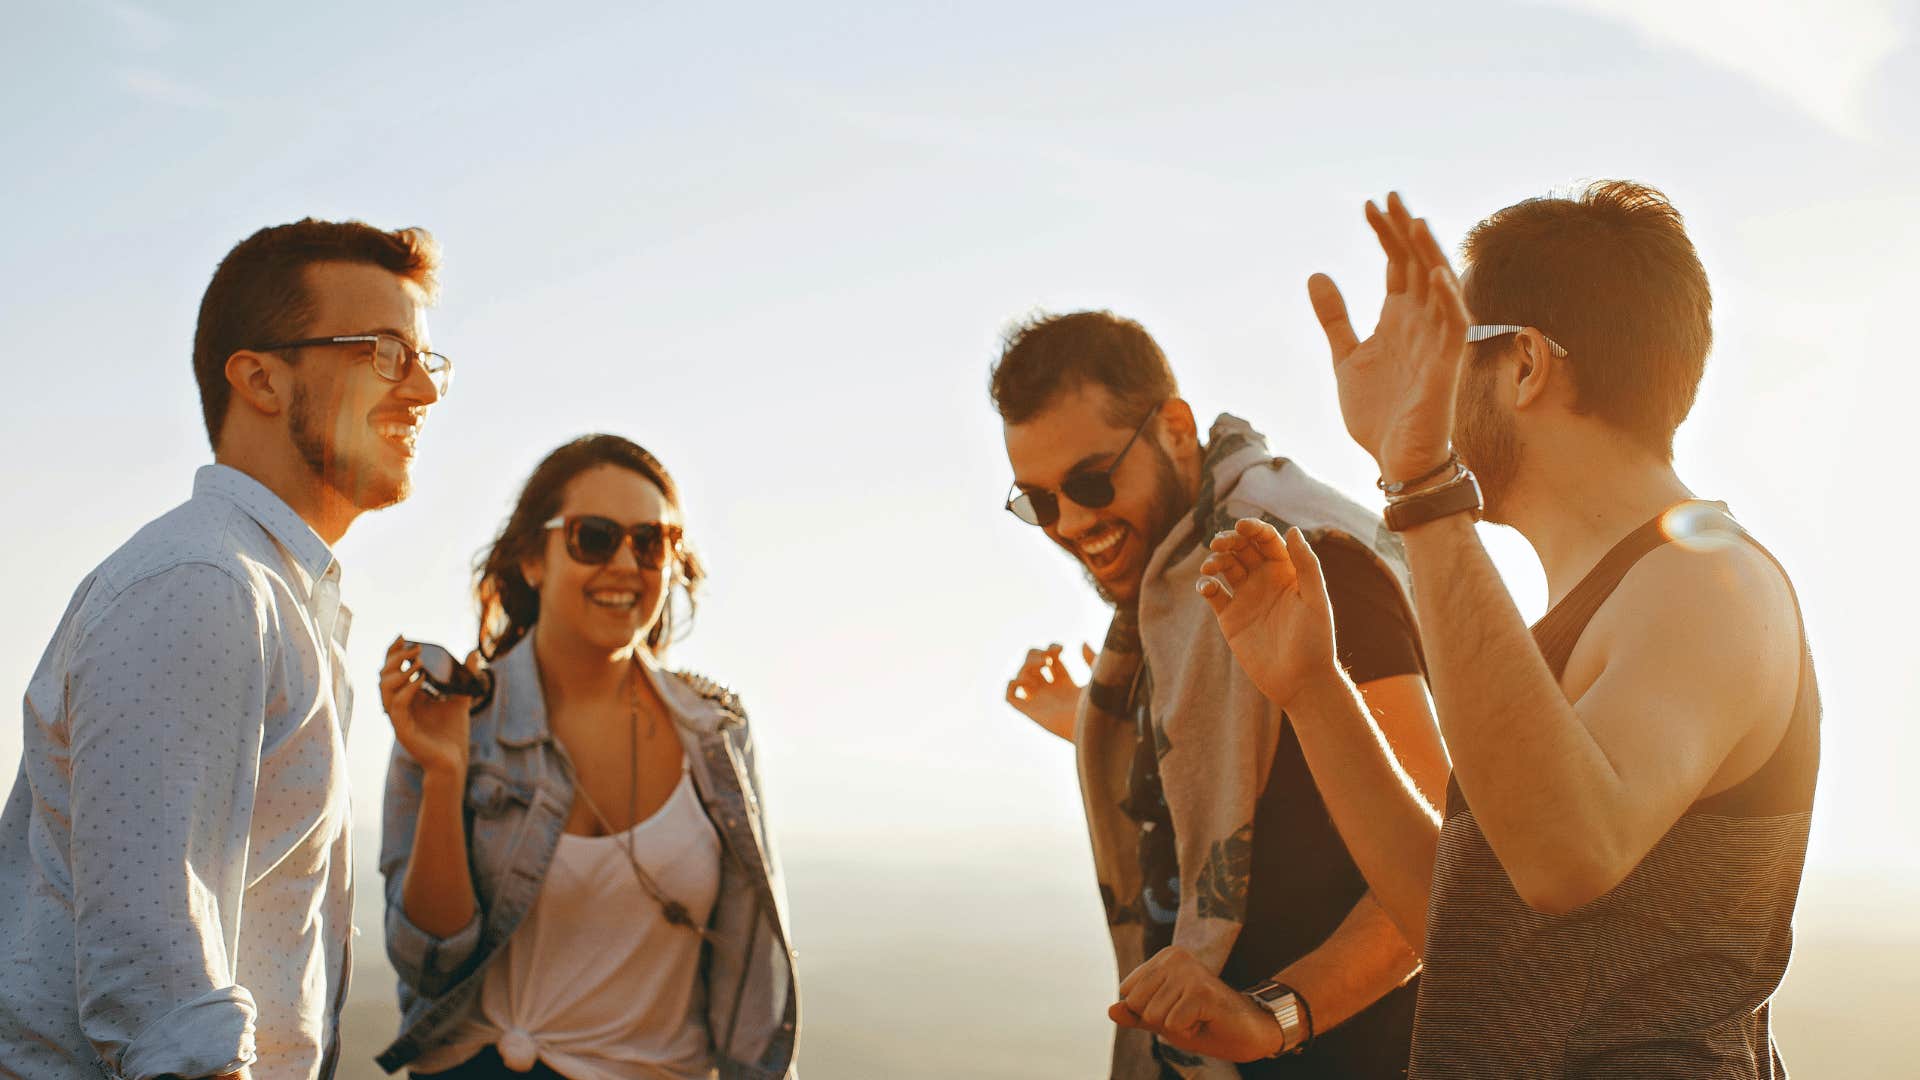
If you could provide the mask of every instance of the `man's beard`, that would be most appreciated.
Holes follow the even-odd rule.
[[[1144,444],[1152,452],[1155,468],[1153,497],[1148,508],[1150,519],[1143,524],[1149,532],[1143,534],[1148,560],[1192,504],[1193,496],[1187,492],[1175,465],[1161,447],[1150,441]],[[1101,599],[1110,606],[1118,606],[1119,600],[1109,592],[1086,564],[1076,556],[1075,560],[1087,581]],[[1141,576],[1144,582],[1145,567],[1143,563]]]
[[[1455,446],[1463,462],[1473,471],[1482,492],[1485,520],[1502,522],[1503,504],[1519,465],[1521,446],[1511,416],[1495,406],[1493,390],[1498,368],[1493,365],[1480,365],[1470,360],[1458,406],[1454,435]]]
[[[326,421],[333,418],[316,410],[313,397],[305,382],[295,380],[289,410],[289,434],[296,451],[313,476],[315,483],[360,510],[378,509],[400,502],[408,493],[409,479],[404,470],[396,481],[391,481],[372,466],[354,462],[337,452],[326,431]]]

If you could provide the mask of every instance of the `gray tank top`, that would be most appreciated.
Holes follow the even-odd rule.
[[[1438,850],[1409,1077],[1494,1077],[1779,1078],[1787,1075],[1770,1037],[1769,1002],[1786,969],[1791,948],[1791,922],[1805,857],[1818,757],[1819,697],[1802,619],[1799,687],[1794,712],[1775,752],[1750,778],[1689,808],[1628,877],[1607,894],[1562,917],[1537,913],[1520,900],[1456,784],[1451,784]],[[1619,543],[1574,590],[1532,628],[1536,641],[1557,680],[1593,615],[1640,558],[1669,541],[1658,517]],[[1713,525],[1767,553],[1718,507]]]

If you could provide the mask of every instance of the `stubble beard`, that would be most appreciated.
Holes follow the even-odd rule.
[[[375,510],[399,503],[410,494],[410,475],[403,469],[397,479],[390,479],[370,464],[358,462],[336,451],[337,438],[329,435],[326,419],[315,406],[313,396],[304,381],[295,381],[289,408],[289,434],[296,451],[319,487],[359,510]]]
[[[1171,459],[1159,445],[1149,441],[1145,445],[1152,452],[1155,465],[1154,493],[1148,509],[1150,520],[1144,523],[1152,532],[1144,535],[1146,556],[1148,561],[1192,503],[1194,498],[1187,492],[1177,469]],[[1119,607],[1121,603],[1102,583],[1076,554],[1074,558],[1085,579],[1100,599],[1110,607]],[[1145,567],[1143,563],[1140,580],[1144,583]]]
[[[1504,504],[1519,466],[1522,448],[1511,417],[1493,405],[1494,368],[1471,366],[1466,376],[1455,425],[1454,444],[1464,464],[1473,472],[1481,490],[1484,506],[1483,519],[1495,523],[1504,523]]]

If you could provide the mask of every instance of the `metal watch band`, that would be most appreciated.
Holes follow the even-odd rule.
[[[1268,980],[1246,991],[1247,996],[1263,1009],[1272,1015],[1281,1028],[1283,1036],[1282,1048],[1272,1056],[1276,1057],[1299,1052],[1310,1038],[1305,1002],[1289,986]]]
[[[1471,471],[1462,467],[1458,476],[1442,486],[1391,501],[1385,510],[1384,519],[1386,526],[1394,532],[1401,532],[1440,518],[1463,512],[1471,512],[1477,521],[1483,505],[1482,495],[1476,479]]]

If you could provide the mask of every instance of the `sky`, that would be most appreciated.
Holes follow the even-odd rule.
[[[412,500],[359,521],[338,548],[356,621],[349,659],[362,688],[349,745],[361,824],[373,824],[390,737],[373,688],[383,645],[399,632],[465,649],[474,637],[469,568],[537,460],[585,431],[617,431],[655,450],[681,482],[690,534],[713,572],[694,633],[670,658],[735,686],[754,715],[776,831],[793,859],[887,875],[896,860],[995,868],[1086,860],[1070,751],[1003,705],[1002,688],[1028,646],[1099,639],[1108,614],[1062,555],[1000,508],[1010,478],[985,381],[1002,330],[1032,312],[1104,307],[1139,319],[1158,337],[1198,415],[1243,415],[1305,468],[1360,498],[1371,495],[1372,465],[1344,435],[1304,280],[1329,271],[1359,313],[1377,305],[1381,264],[1360,206],[1397,188],[1449,246],[1489,211],[1595,177],[1631,177],[1661,186],[1683,211],[1715,288],[1716,347],[1677,461],[1695,491],[1724,500],[1793,570],[1817,653],[1827,713],[1808,895],[1920,891],[1920,788],[1902,781],[1920,746],[1920,666],[1912,661],[1915,367],[1907,314],[1920,283],[1920,108],[1916,8],[1887,0],[1354,5],[942,4],[569,7],[64,3],[4,0],[11,60],[0,72],[0,196],[11,211],[0,255],[0,400],[1,698],[17,700],[78,580],[138,526],[183,499],[207,450],[188,362],[198,297],[219,257],[253,229],[310,215],[431,228],[446,252],[432,342],[458,366],[455,388],[427,422]],[[1543,609],[1541,572],[1521,538],[1488,526],[1487,541],[1526,613]],[[19,728],[0,725],[0,770],[18,761]]]

